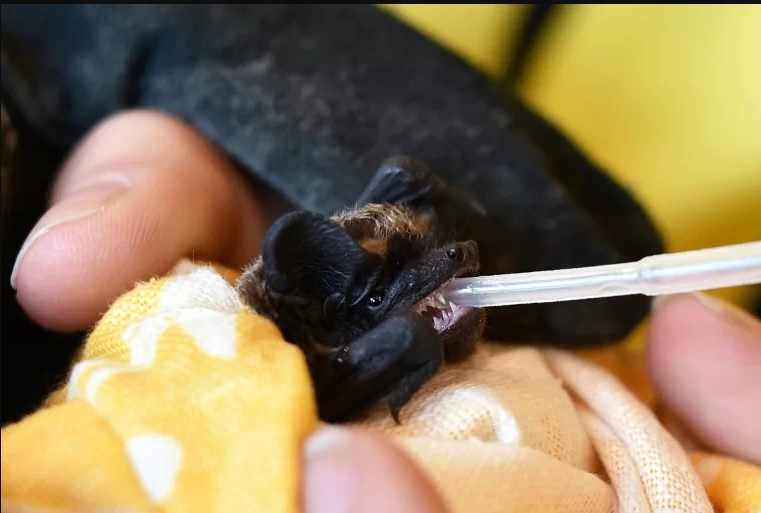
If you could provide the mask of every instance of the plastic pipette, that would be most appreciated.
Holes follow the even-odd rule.
[[[441,292],[446,299],[460,306],[487,307],[564,301],[639,294],[651,296],[700,291],[761,283],[761,241],[749,243],[650,256],[634,262],[580,268],[532,272],[453,279]]]

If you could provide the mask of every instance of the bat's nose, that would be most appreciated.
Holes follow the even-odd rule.
[[[459,263],[466,262],[477,262],[480,258],[478,247],[475,241],[458,242],[447,250],[447,256],[451,259]]]

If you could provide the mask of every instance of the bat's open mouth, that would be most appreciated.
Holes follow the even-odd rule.
[[[420,279],[424,276],[431,280],[415,299],[412,310],[430,321],[434,330],[440,335],[446,360],[453,361],[465,357],[471,353],[473,346],[483,330],[486,312],[482,309],[457,305],[446,300],[440,291],[454,278],[471,276],[478,271],[478,250],[474,242],[458,243],[454,248],[447,248],[443,258],[438,261],[434,259],[428,263],[429,269],[423,269],[424,272],[411,273],[410,280]]]
[[[456,361],[468,357],[472,352],[474,346],[483,328],[485,320],[485,313],[483,309],[463,306],[459,306],[446,300],[440,292],[445,283],[432,293],[417,302],[413,308],[415,312],[431,320],[433,328],[438,332],[442,340],[446,361]]]
[[[473,309],[470,307],[463,307],[447,301],[438,290],[417,303],[414,308],[416,312],[432,320],[433,326],[437,332],[442,333],[453,327]]]

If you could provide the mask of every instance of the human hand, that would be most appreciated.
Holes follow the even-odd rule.
[[[761,321],[735,307],[704,295],[677,295],[665,297],[656,302],[649,326],[649,337],[646,349],[646,358],[649,374],[664,404],[681,419],[689,430],[713,450],[761,465],[761,410]]]
[[[447,513],[448,509],[438,492],[427,477],[405,452],[386,437],[378,434],[331,426],[318,431],[306,444],[303,500],[305,513],[407,513]]]

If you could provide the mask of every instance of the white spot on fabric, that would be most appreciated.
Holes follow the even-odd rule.
[[[518,446],[521,439],[521,431],[514,416],[509,415],[505,409],[500,407],[494,413],[494,423],[497,440],[502,443]]]
[[[121,338],[130,349],[130,364],[137,366],[146,366],[151,364],[155,357],[158,344],[160,339],[168,327],[168,323],[164,315],[156,315],[144,319],[127,326]]]
[[[174,489],[176,479],[180,469],[183,455],[182,449],[178,442],[171,437],[157,433],[147,433],[133,437],[127,441],[126,446],[127,454],[146,493],[155,504],[160,504],[170,497]]]
[[[192,337],[199,348],[208,355],[216,358],[233,359],[236,354],[236,330],[237,316],[204,309],[193,309],[179,312],[175,319],[178,324]]]
[[[173,312],[190,308],[205,308],[223,312],[238,312],[242,307],[242,301],[233,287],[216,271],[210,267],[201,267],[189,274],[177,276],[168,282],[162,289],[159,307],[161,312]]]
[[[466,400],[475,404],[480,403],[487,407],[489,411],[489,415],[493,423],[494,434],[497,442],[514,446],[520,445],[522,434],[516,419],[501,403],[498,397],[495,396],[492,391],[481,387],[475,388],[469,387],[460,392],[467,392],[462,394],[468,398]]]
[[[85,398],[90,404],[95,405],[98,391],[103,382],[114,375],[124,372],[128,370],[126,367],[119,364],[111,363],[104,363],[103,367],[93,371],[87,383],[85,391]]]
[[[175,266],[168,274],[175,276],[181,276],[188,275],[195,271],[203,266],[196,264],[189,259],[186,258],[179,261]]]
[[[102,364],[105,361],[99,360],[89,360],[77,363],[72,369],[68,383],[67,397],[67,401],[71,401],[80,397],[81,397],[80,390],[78,383],[82,374],[91,368]]]

